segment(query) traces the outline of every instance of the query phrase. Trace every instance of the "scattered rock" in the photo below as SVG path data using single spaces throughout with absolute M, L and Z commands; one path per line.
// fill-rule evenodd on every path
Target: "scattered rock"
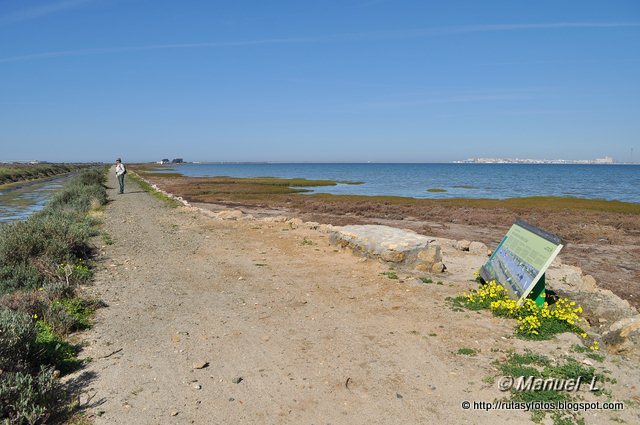
M 339 229 L 339 227 L 331 225 L 332 224 L 320 224 L 320 227 L 319 225 L 318 230 L 322 233 L 329 233 L 337 229 Z
M 192 384 L 192 388 L 196 389 L 197 390 L 203 389 L 201 388 L 203 387 L 199 384 L 197 383 L 193 383 L 195 384 Z
M 201 361 L 197 362 L 194 362 L 192 366 L 193 369 L 203 369 L 208 367 L 209 366 L 209 362 Z
M 546 286 L 561 297 L 566 297 L 582 306 L 584 316 L 592 326 L 603 326 L 607 323 L 611 323 L 637 315 L 637 310 L 626 301 L 620 298 L 609 290 L 598 288 L 596 281 L 591 275 L 582 275 L 582 271 L 579 267 L 563 265 L 558 268 L 548 269 L 546 275 Z
M 217 218 L 224 220 L 236 220 L 240 219 L 243 215 L 242 211 L 238 210 L 223 210 L 217 213 Z
M 434 273 L 442 273 L 446 271 L 446 266 L 441 262 L 437 262 L 432 265 L 431 272 Z
M 631 354 L 640 355 L 640 315 L 627 318 L 618 321 L 611 325 L 609 331 L 604 334 L 602 340 L 606 344 L 608 352 L 615 354 Z
M 179 411 L 172 411 L 171 414 L 171 416 L 175 417 L 176 416 L 179 414 Z
M 590 291 L 594 291 L 598 289 L 597 286 L 596 281 L 594 277 L 590 275 L 586 275 L 582 277 L 582 282 L 583 288 Z
M 469 251 L 471 242 L 467 240 L 461 240 L 456 242 L 455 248 L 461 251 Z
M 232 379 L 232 383 L 237 384 L 238 384 L 243 381 L 243 378 L 241 377 L 236 377 Z
M 292 218 L 286 221 L 288 223 L 290 228 L 292 229 L 296 229 L 302 225 L 303 223 L 303 221 L 301 219 L 297 218 Z
M 428 263 L 433 264 L 438 262 L 442 259 L 441 248 L 439 245 L 432 245 L 425 250 L 418 252 L 418 259 L 423 263 Z
M 271 223 L 275 223 L 286 222 L 289 218 L 285 216 L 271 216 L 269 217 L 265 217 L 261 220 L 264 222 Z
M 397 393 L 396 394 L 396 398 L 399 399 L 403 399 L 403 396 L 401 394 Z
M 468 247 L 468 251 L 473 254 L 479 255 L 486 256 L 488 251 L 490 250 L 488 248 L 484 243 L 475 241 L 470 243 Z

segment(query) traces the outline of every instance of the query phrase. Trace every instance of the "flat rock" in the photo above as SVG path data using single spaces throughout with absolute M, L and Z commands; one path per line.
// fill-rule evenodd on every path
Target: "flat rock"
M 609 290 L 599 288 L 594 278 L 590 275 L 583 275 L 581 268 L 562 264 L 558 267 L 549 268 L 546 273 L 546 281 L 547 287 L 560 296 L 569 298 L 583 307 L 584 316 L 592 326 L 603 326 L 607 323 L 613 323 L 637 315 L 637 310 L 626 301 L 622 299 Z
M 343 248 L 350 249 L 354 254 L 377 259 L 424 271 L 433 271 L 435 264 L 441 263 L 442 259 L 440 246 L 435 243 L 435 239 L 407 230 L 379 225 L 350 225 L 335 229 L 330 234 L 330 242 Z
M 224 220 L 237 220 L 242 217 L 243 213 L 239 210 L 223 210 L 217 213 L 217 218 Z

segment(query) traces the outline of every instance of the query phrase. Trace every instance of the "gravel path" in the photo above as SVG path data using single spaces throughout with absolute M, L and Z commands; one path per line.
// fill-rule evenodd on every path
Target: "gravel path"
M 290 229 L 286 223 L 216 221 L 186 208 L 169 208 L 128 180 L 125 194 L 117 195 L 115 176 L 109 173 L 110 201 L 104 215 L 104 228 L 115 244 L 103 246 L 94 286 L 87 289 L 109 305 L 97 313 L 95 327 L 81 335 L 88 345 L 82 354 L 93 359 L 82 372 L 86 382 L 81 400 L 96 424 L 224 424 L 247 423 L 274 424 L 384 424 L 453 423 L 464 424 L 529 423 L 529 413 L 462 411 L 462 400 L 492 400 L 505 395 L 482 379 L 495 373 L 491 362 L 505 354 L 491 350 L 535 348 L 538 352 L 564 350 L 573 342 L 571 334 L 544 344 L 511 339 L 513 324 L 484 313 L 452 311 L 444 299 L 469 288 L 468 282 L 425 285 L 400 273 L 397 281 L 380 274 L 388 269 L 383 265 L 334 250 L 325 234 L 306 229 Z M 461 346 L 480 350 L 475 357 L 456 355 Z

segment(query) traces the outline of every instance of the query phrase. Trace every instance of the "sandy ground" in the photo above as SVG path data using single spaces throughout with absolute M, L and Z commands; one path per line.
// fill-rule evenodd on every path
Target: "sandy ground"
M 152 173 L 148 173 L 149 165 L 135 166 L 147 178 L 169 192 L 181 196 L 191 203 L 210 209 L 237 208 L 257 216 L 262 216 L 269 213 L 299 217 L 305 220 L 336 225 L 359 224 L 380 224 L 410 229 L 425 235 L 451 239 L 480 241 L 492 248 L 498 244 L 515 220 L 519 218 L 561 237 L 565 246 L 560 255 L 564 264 L 578 266 L 587 274 L 594 276 L 600 288 L 608 289 L 640 310 L 640 210 L 636 204 L 626 204 L 622 210 L 615 209 L 624 206 L 597 200 L 582 200 L 565 198 L 531 201 L 526 198 L 512 199 L 511 205 L 471 200 L 421 200 L 406 198 L 355 196 L 333 196 L 278 193 L 278 188 L 265 189 L 263 185 L 251 185 L 240 179 L 231 179 L 232 183 L 221 184 L 217 178 L 202 178 Z M 588 208 L 604 208 L 598 210 Z
M 548 342 L 529 342 L 513 338 L 514 322 L 492 317 L 486 312 L 453 311 L 444 300 L 474 286 L 468 281 L 477 264 L 452 267 L 451 274 L 433 278 L 444 283 L 426 285 L 402 273 L 397 281 L 380 274 L 388 269 L 382 263 L 358 258 L 329 246 L 327 235 L 308 229 L 290 229 L 286 223 L 216 221 L 184 208 L 170 209 L 129 181 L 124 195 L 117 195 L 115 177 L 109 174 L 110 198 L 104 217 L 104 229 L 115 242 L 102 247 L 95 284 L 86 290 L 109 304 L 97 312 L 95 328 L 81 335 L 87 345 L 82 355 L 93 359 L 77 378 L 84 386 L 82 400 L 86 414 L 98 424 L 413 424 L 451 423 L 462 424 L 531 423 L 529 412 L 462 410 L 462 401 L 491 401 L 504 396 L 495 385 L 483 383 L 483 378 L 497 375 L 492 361 L 505 358 L 505 351 L 531 349 L 557 358 L 566 353 L 578 337 L 567 334 Z M 614 401 L 638 397 L 639 367 L 617 359 L 607 359 L 604 364 L 619 380 L 611 389 Z M 588 423 L 606 423 L 610 417 L 622 417 L 629 423 L 639 420 L 637 410 L 629 409 L 623 413 L 593 412 L 585 414 Z M 462 346 L 477 349 L 479 354 L 473 357 L 455 354 Z M 301 243 L 306 236 L 314 245 Z

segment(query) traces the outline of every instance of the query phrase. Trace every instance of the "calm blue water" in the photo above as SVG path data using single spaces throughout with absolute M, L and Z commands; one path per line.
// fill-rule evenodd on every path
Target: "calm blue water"
M 450 198 L 454 197 L 477 198 L 503 198 L 534 196 L 566 196 L 626 201 L 640 203 L 640 166 L 634 165 L 540 165 L 508 164 L 358 164 L 185 164 L 172 167 L 177 171 L 187 176 L 275 177 L 341 180 L 366 182 L 361 185 L 340 184 L 336 186 L 313 188 L 316 193 L 401 196 L 419 198 Z M 439 188 L 447 190 L 442 193 L 426 192 L 430 188 Z M 472 186 L 475 188 L 461 188 L 456 186 Z

